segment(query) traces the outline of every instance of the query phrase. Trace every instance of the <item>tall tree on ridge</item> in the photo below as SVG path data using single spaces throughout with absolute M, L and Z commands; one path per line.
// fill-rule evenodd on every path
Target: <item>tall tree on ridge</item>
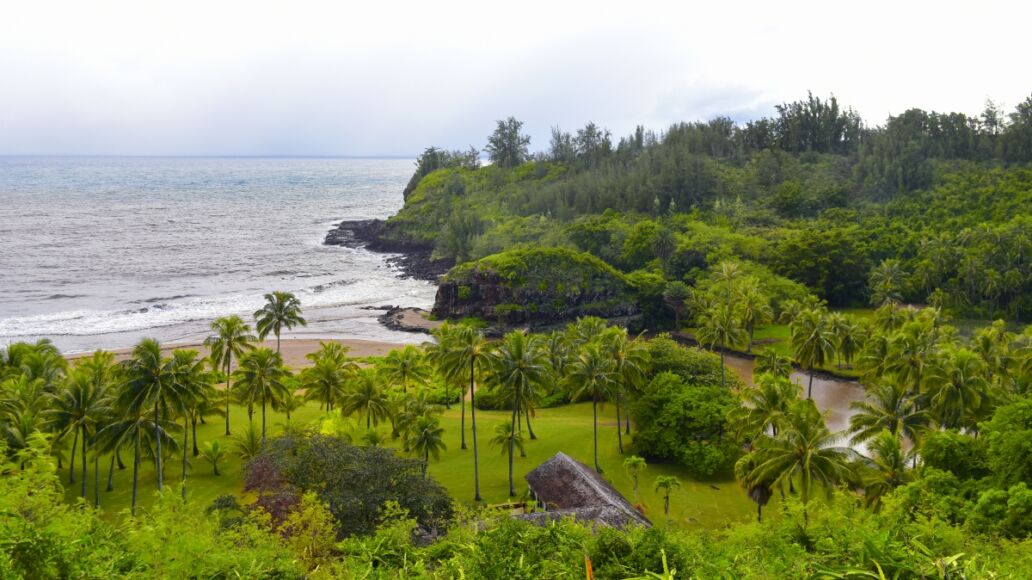
M 523 123 L 510 115 L 506 120 L 499 120 L 495 130 L 488 138 L 488 143 L 485 148 L 492 162 L 499 167 L 510 168 L 518 166 L 530 158 L 528 148 L 531 140 L 529 136 L 522 133 Z

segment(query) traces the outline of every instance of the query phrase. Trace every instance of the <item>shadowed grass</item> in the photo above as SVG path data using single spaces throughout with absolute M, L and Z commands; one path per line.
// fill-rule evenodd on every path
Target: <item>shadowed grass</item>
M 663 523 L 662 498 L 651 489 L 658 475 L 672 475 L 680 477 L 683 487 L 671 495 L 671 516 L 677 526 L 720 527 L 731 521 L 743 521 L 753 517 L 755 507 L 730 476 L 708 480 L 692 478 L 683 467 L 672 465 L 650 465 L 640 477 L 638 502 L 633 499 L 632 480 L 621 467 L 626 455 L 617 454 L 615 407 L 608 405 L 600 411 L 599 458 L 605 476 L 633 503 L 641 504 L 650 518 L 657 524 Z M 518 494 L 525 494 L 527 487 L 522 476 L 560 450 L 583 462 L 590 463 L 592 451 L 591 405 L 586 403 L 538 411 L 532 423 L 539 439 L 531 441 L 525 434 L 527 457 L 515 459 Z M 215 419 L 197 427 L 200 444 L 216 438 L 231 450 L 220 467 L 221 476 L 214 476 L 210 465 L 201 457 L 189 457 L 192 466 L 188 478 L 189 499 L 205 506 L 222 494 L 242 495 L 242 462 L 233 452 L 232 440 L 223 436 L 224 425 L 220 419 Z M 460 450 L 460 411 L 457 405 L 442 415 L 447 450 L 438 462 L 431 462 L 430 474 L 445 486 L 458 503 L 473 503 L 473 449 Z M 496 425 L 509 419 L 509 413 L 502 411 L 477 411 L 482 498 L 489 504 L 508 502 L 507 460 L 499 449 L 488 444 Z M 131 499 L 132 454 L 128 449 L 122 453 L 127 469 L 115 471 L 114 492 L 105 492 L 109 457 L 101 457 L 101 504 L 109 518 L 129 506 Z M 139 483 L 139 506 L 144 509 L 154 503 L 156 484 L 153 462 L 143 461 Z M 323 414 L 314 402 L 296 410 L 291 419 L 299 423 L 312 423 Z M 166 484 L 170 490 L 178 486 L 181 456 L 176 452 L 166 464 Z M 241 433 L 247 423 L 246 410 L 234 406 L 231 416 L 232 432 Z M 67 485 L 67 463 L 62 475 L 70 502 L 79 496 L 79 483 Z M 284 420 L 281 414 L 271 414 L 269 423 L 274 433 L 278 433 Z M 89 467 L 87 500 L 93 504 L 93 466 L 91 457 Z M 471 446 L 469 412 L 467 408 L 467 443 Z M 381 433 L 389 434 L 389 425 L 380 425 Z M 364 431 L 356 427 L 356 440 Z M 77 480 L 81 476 L 81 466 L 77 465 Z

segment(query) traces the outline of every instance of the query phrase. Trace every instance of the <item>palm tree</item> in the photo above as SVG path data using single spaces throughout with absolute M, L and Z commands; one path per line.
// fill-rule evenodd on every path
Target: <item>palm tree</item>
M 669 525 L 670 522 L 669 512 L 670 510 L 670 495 L 673 490 L 681 488 L 681 484 L 678 478 L 674 476 L 661 475 L 656 478 L 654 485 L 654 491 L 663 493 L 664 501 L 664 514 Z
M 131 513 L 135 517 L 137 504 L 139 472 L 142 449 L 145 441 L 150 452 L 153 445 L 157 445 L 163 442 L 174 447 L 175 443 L 168 435 L 169 424 L 163 421 L 155 421 L 153 417 L 147 415 L 147 402 L 140 397 L 140 386 L 134 386 L 130 381 L 119 395 L 116 408 L 121 410 L 120 416 L 109 424 L 102 433 L 102 440 L 106 442 L 105 451 L 113 452 L 130 440 L 133 445 L 133 456 Z M 154 456 L 156 465 L 160 465 L 160 453 L 150 453 Z
M 277 347 L 275 353 L 280 354 L 280 336 L 283 328 L 290 329 L 296 326 L 307 326 L 307 322 L 301 315 L 301 304 L 294 294 L 287 292 L 276 291 L 264 295 L 266 303 L 263 307 L 255 312 L 254 316 L 259 339 L 264 340 L 271 332 L 276 338 Z
M 239 433 L 233 437 L 232 441 L 235 452 L 241 460 L 245 462 L 257 456 L 261 451 L 263 444 L 260 434 L 255 428 L 253 424 L 250 424 L 245 428 L 243 433 Z
M 467 449 L 465 434 L 465 410 L 464 367 L 449 365 L 449 357 L 458 338 L 459 328 L 448 323 L 446 323 L 432 331 L 435 342 L 424 343 L 424 350 L 427 360 L 434 365 L 446 384 L 459 383 L 460 389 L 461 420 L 460 425 L 460 449 Z
M 647 466 L 645 458 L 635 455 L 631 455 L 624 460 L 623 465 L 624 471 L 632 478 L 633 484 L 633 493 L 635 501 L 638 501 L 638 491 L 639 477 L 645 470 Z
M 778 353 L 778 352 L 772 349 L 768 349 L 762 354 L 756 357 L 754 369 L 754 377 L 765 374 L 780 378 L 789 379 L 791 374 L 792 370 L 791 359 Z
M 773 494 L 770 481 L 754 481 L 749 478 L 755 473 L 757 454 L 750 453 L 741 457 L 736 463 L 734 467 L 735 476 L 742 487 L 746 489 L 748 497 L 757 504 L 757 521 L 762 523 L 762 509 L 769 501 Z
M 773 311 L 770 305 L 770 298 L 762 293 L 757 284 L 753 283 L 745 287 L 739 295 L 737 307 L 740 319 L 748 336 L 746 352 L 751 354 L 751 349 L 754 342 L 754 335 L 756 327 L 771 323 L 773 319 Z
M 486 340 L 482 333 L 471 327 L 465 326 L 460 328 L 444 347 L 445 351 L 442 355 L 441 360 L 442 368 L 445 374 L 458 376 L 468 369 L 474 467 L 474 487 L 475 501 L 481 501 L 479 482 L 475 390 L 477 370 L 481 370 L 489 365 L 491 346 Z
M 266 407 L 269 402 L 280 396 L 284 390 L 284 385 L 283 381 L 287 373 L 280 354 L 262 346 L 250 351 L 244 355 L 240 362 L 240 367 L 236 372 L 236 378 L 237 386 L 247 401 L 260 401 L 262 417 L 261 439 L 263 446 L 267 436 Z
M 809 382 L 807 392 L 807 398 L 812 400 L 812 388 L 815 368 L 823 365 L 834 353 L 834 338 L 824 313 L 817 309 L 802 310 L 791 324 L 791 342 L 795 357 L 806 370 L 809 376 Z
M 345 395 L 346 386 L 353 378 L 358 368 L 357 364 L 343 357 L 321 351 L 312 358 L 314 365 L 302 372 L 302 383 L 305 389 L 305 400 L 318 400 L 327 411 L 332 411 L 336 402 L 341 400 Z
M 619 452 L 623 455 L 623 450 L 621 430 L 621 404 L 624 396 L 637 391 L 644 381 L 648 365 L 649 354 L 646 345 L 641 341 L 629 338 L 626 329 L 617 327 L 611 327 L 605 331 L 601 337 L 605 350 L 614 362 L 615 385 L 615 399 L 616 405 L 618 444 Z M 630 434 L 630 412 L 626 416 L 626 432 Z
M 961 424 L 965 415 L 979 406 L 983 398 L 988 396 L 989 384 L 985 377 L 986 373 L 985 364 L 977 354 L 967 349 L 957 348 L 945 352 L 934 361 L 924 381 L 925 389 L 928 394 L 930 407 L 939 424 L 948 429 L 966 426 Z
M 364 413 L 366 417 L 366 428 L 370 429 L 388 416 L 389 410 L 386 396 L 380 386 L 375 373 L 372 369 L 361 369 L 354 376 L 351 382 L 351 388 L 343 398 L 341 408 L 342 413 L 347 416 L 357 413 Z
M 209 385 L 207 376 L 204 370 L 204 364 L 196 350 L 177 349 L 173 353 L 172 359 L 169 364 L 169 371 L 170 379 L 168 391 L 169 405 L 183 418 L 182 473 L 182 498 L 186 498 L 186 484 L 190 427 L 189 423 L 194 409 L 199 399 L 204 395 L 205 387 Z
M 652 248 L 657 257 L 664 272 L 668 270 L 670 261 L 677 249 L 677 238 L 675 233 L 667 227 L 661 227 L 656 233 L 652 241 Z
M 170 385 L 169 367 L 166 359 L 162 357 L 160 344 L 155 339 L 144 339 L 133 349 L 131 358 L 126 362 L 129 375 L 129 388 L 127 394 L 131 398 L 127 407 L 134 409 L 142 409 L 146 404 L 153 407 L 152 425 L 154 430 L 153 440 L 156 446 L 155 456 L 157 476 L 157 485 L 159 492 L 163 486 L 163 462 L 161 425 L 165 418 L 161 415 L 162 407 L 167 404 L 166 398 Z
M 298 393 L 298 378 L 287 371 L 282 381 L 284 390 L 271 400 L 271 404 L 274 411 L 285 413 L 287 426 L 291 423 L 291 414 L 302 406 L 305 401 L 304 397 Z
M 901 302 L 906 274 L 903 270 L 899 260 L 889 259 L 883 261 L 872 270 L 869 279 L 869 284 L 872 304 L 879 306 L 893 306 Z
M 595 344 L 589 343 L 583 347 L 579 355 L 572 365 L 567 380 L 574 392 L 573 396 L 575 400 L 584 396 L 590 396 L 592 400 L 593 412 L 593 435 L 594 465 L 597 472 L 602 473 L 598 458 L 597 423 L 597 411 L 599 402 L 603 401 L 613 393 L 615 380 L 615 370 L 613 360 Z
M 444 429 L 440 427 L 439 420 L 432 416 L 423 416 L 418 419 L 409 435 L 409 439 L 406 445 L 412 452 L 423 457 L 423 473 L 426 477 L 430 457 L 438 459 L 442 451 L 447 450 L 443 438 Z
M 69 377 L 64 388 L 52 398 L 51 423 L 59 431 L 76 433 L 75 442 L 81 438 L 82 480 L 82 497 L 86 497 L 86 458 L 90 435 L 95 433 L 111 410 L 111 398 L 118 379 L 113 354 L 98 350 L 91 357 L 79 360 Z M 73 441 L 69 475 L 69 482 L 74 483 L 74 470 L 76 445 Z
M 905 387 L 897 383 L 886 382 L 867 387 L 866 401 L 853 401 L 849 407 L 856 412 L 850 419 L 850 430 L 853 434 L 852 440 L 854 444 L 869 440 L 886 430 L 896 437 L 904 436 L 915 442 L 927 427 L 929 422 L 928 412 L 920 408 L 915 398 L 910 395 Z
M 755 385 L 742 391 L 741 396 L 743 405 L 733 410 L 729 416 L 729 421 L 737 431 L 739 439 L 746 441 L 753 441 L 768 432 L 776 438 L 792 407 L 799 399 L 799 386 L 786 378 L 764 374 L 758 376 Z
M 725 349 L 741 344 L 746 338 L 746 334 L 740 320 L 735 315 L 733 310 L 728 305 L 717 305 L 708 311 L 704 324 L 698 329 L 697 338 L 700 343 L 709 347 L 719 346 L 720 350 L 721 370 L 721 386 L 726 388 Z
M 888 343 L 888 353 L 882 368 L 885 373 L 894 375 L 898 382 L 909 387 L 913 393 L 917 393 L 924 381 L 924 374 L 927 367 L 937 349 L 936 329 L 926 320 L 914 320 L 904 324 L 900 330 L 891 337 Z
M 804 521 L 807 521 L 806 505 L 817 491 L 822 490 L 829 494 L 837 483 L 846 478 L 849 472 L 849 459 L 855 454 L 851 449 L 834 446 L 840 436 L 829 431 L 822 416 L 810 398 L 795 404 L 777 438 L 761 438 L 752 452 L 753 469 L 745 476 L 748 482 L 768 482 L 772 486 L 784 487 L 790 484 L 797 484 L 804 507 Z
M 835 350 L 836 354 L 839 358 L 839 368 L 842 368 L 842 362 L 846 365 L 850 364 L 858 349 L 858 343 L 859 327 L 855 321 L 850 317 L 839 312 L 835 312 L 828 315 L 828 322 L 835 341 Z
M 880 507 L 882 497 L 892 490 L 912 480 L 912 473 L 906 469 L 907 453 L 903 451 L 900 437 L 887 430 L 883 430 L 872 438 L 867 446 L 868 454 L 861 462 L 860 481 L 864 488 L 864 499 L 866 504 L 877 511 Z
M 385 357 L 383 368 L 385 378 L 393 383 L 401 385 L 403 392 L 407 392 L 408 386 L 413 382 L 424 387 L 430 379 L 431 370 L 422 351 L 412 345 L 407 345 L 403 348 L 393 350 Z
M 202 457 L 213 466 L 213 475 L 217 476 L 221 475 L 218 468 L 219 463 L 224 460 L 226 453 L 225 449 L 220 444 L 218 440 L 212 440 L 207 442 L 202 449 Z
M 211 382 L 210 375 L 203 383 L 202 389 L 191 402 L 189 410 L 189 416 L 191 427 L 192 455 L 196 457 L 200 455 L 200 451 L 197 438 L 197 423 L 204 423 L 206 417 L 215 416 L 224 416 L 225 412 L 220 406 L 218 399 L 219 394 Z
M 673 312 L 675 316 L 675 332 L 680 331 L 681 327 L 681 317 L 684 315 L 687 308 L 687 304 L 692 295 L 691 290 L 686 284 L 680 281 L 674 281 L 667 284 L 662 294 L 664 302 Z
M 513 474 L 513 449 L 515 445 L 516 422 L 519 417 L 521 400 L 524 398 L 524 394 L 534 386 L 542 383 L 546 376 L 546 355 L 539 346 L 539 339 L 535 336 L 529 336 L 519 331 L 512 331 L 505 335 L 491 359 L 491 377 L 498 387 L 511 394 L 513 405 L 512 419 L 513 433 L 510 443 L 509 468 L 509 478 L 510 496 L 515 496 L 515 488 Z
M 734 281 L 742 275 L 742 271 L 740 266 L 736 261 L 730 260 L 722 260 L 718 265 L 714 276 L 717 282 L 725 286 L 726 304 L 730 309 L 732 300 Z
M 512 424 L 508 422 L 504 422 L 496 425 L 494 431 L 495 435 L 489 440 L 489 444 L 500 449 L 502 455 L 512 452 L 512 445 L 521 452 L 521 457 L 526 457 L 524 441 L 522 434 L 518 432 L 513 432 Z
M 256 337 L 250 333 L 250 327 L 238 316 L 234 315 L 227 317 L 223 317 L 212 322 L 211 329 L 214 334 L 205 339 L 204 343 L 209 349 L 213 367 L 223 372 L 226 378 L 225 399 L 225 435 L 230 437 L 230 416 L 232 365 L 234 357 L 239 360 L 242 355 L 253 347 Z

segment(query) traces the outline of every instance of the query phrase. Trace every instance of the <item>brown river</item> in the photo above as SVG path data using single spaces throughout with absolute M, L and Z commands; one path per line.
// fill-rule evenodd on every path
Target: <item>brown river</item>
M 849 426 L 849 419 L 854 412 L 849 408 L 852 402 L 865 400 L 865 390 L 858 382 L 826 378 L 818 376 L 813 379 L 813 399 L 819 409 L 825 413 L 828 428 L 833 431 L 847 431 Z M 753 384 L 752 378 L 754 365 L 754 361 L 748 358 L 731 355 L 726 355 L 725 364 L 734 371 L 749 385 Z M 791 374 L 791 379 L 802 386 L 805 393 L 809 377 L 804 373 L 796 371 Z M 845 437 L 842 443 L 846 444 Z

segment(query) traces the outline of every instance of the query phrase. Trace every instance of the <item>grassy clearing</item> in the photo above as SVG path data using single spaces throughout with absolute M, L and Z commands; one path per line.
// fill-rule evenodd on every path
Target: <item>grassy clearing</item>
M 652 485 L 657 475 L 674 475 L 680 478 L 683 487 L 671 494 L 671 516 L 680 527 L 720 527 L 730 522 L 748 520 L 755 512 L 755 506 L 730 476 L 709 480 L 692 478 L 683 467 L 672 465 L 650 465 L 639 481 L 639 502 L 655 523 L 663 522 L 662 497 L 652 491 Z M 514 460 L 518 494 L 527 491 L 523 475 L 560 450 L 588 465 L 592 465 L 592 416 L 590 403 L 539 410 L 532 423 L 539 440 L 526 442 L 527 457 Z M 441 416 L 448 450 L 430 468 L 431 475 L 443 484 L 458 503 L 473 503 L 473 461 L 469 411 L 467 407 L 467 451 L 460 448 L 460 408 L 455 405 Z M 488 504 L 508 502 L 507 457 L 488 443 L 497 424 L 509 420 L 509 413 L 502 411 L 477 411 L 482 496 Z M 192 501 L 206 505 L 221 494 L 242 494 L 242 461 L 231 453 L 220 467 L 221 475 L 216 477 L 202 457 L 190 458 L 192 468 L 188 477 L 188 492 Z M 599 457 L 605 476 L 634 504 L 632 481 L 621 468 L 624 455 L 618 454 L 614 406 L 608 405 L 600 412 Z M 127 469 L 115 471 L 115 491 L 105 492 L 109 457 L 101 458 L 101 505 L 109 516 L 128 508 L 131 500 L 132 451 L 122 453 Z M 144 509 L 155 501 L 156 473 L 151 462 L 142 462 L 139 484 L 139 505 Z M 233 445 L 224 435 L 224 423 L 219 418 L 197 428 L 200 443 L 216 438 L 228 445 Z M 181 460 L 177 453 L 166 465 L 166 488 L 175 488 L 179 484 Z M 316 421 L 322 413 L 314 403 L 297 410 L 292 418 L 304 423 Z M 235 433 L 242 431 L 247 422 L 246 411 L 235 406 L 231 413 L 231 426 Z M 62 476 L 70 502 L 79 496 L 80 483 L 68 485 L 66 463 Z M 273 433 L 277 433 L 284 419 L 282 415 L 270 413 L 269 422 Z M 89 469 L 87 498 L 92 502 L 93 494 L 92 462 Z M 381 425 L 380 429 L 386 433 L 390 425 Z

